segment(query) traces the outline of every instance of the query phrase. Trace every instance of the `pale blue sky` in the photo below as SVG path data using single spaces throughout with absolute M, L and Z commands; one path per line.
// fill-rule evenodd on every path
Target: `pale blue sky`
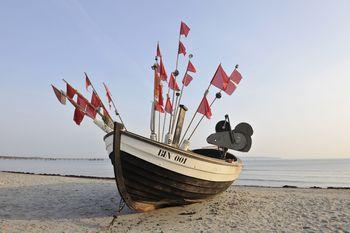
M 189 38 L 183 39 L 188 51 L 194 54 L 193 62 L 199 71 L 194 75 L 194 80 L 184 94 L 183 101 L 190 109 L 187 118 L 191 117 L 219 62 L 229 74 L 237 62 L 244 79 L 231 97 L 225 96 L 213 107 L 213 120 L 205 120 L 193 139 L 193 146 L 206 146 L 205 137 L 213 132 L 215 123 L 228 113 L 234 124 L 244 121 L 251 123 L 255 131 L 251 155 L 263 155 L 294 158 L 311 157 L 350 157 L 350 109 L 349 87 L 350 83 L 350 1 L 142 1 L 75 1 L 71 0 L 13 1 L 1 1 L 0 12 L 0 107 L 2 111 L 0 118 L 0 155 L 63 156 L 106 157 L 103 140 L 103 133 L 88 119 L 79 127 L 72 122 L 73 107 L 59 105 L 50 87 L 51 83 L 63 88 L 62 77 L 80 89 L 84 86 L 83 71 L 87 72 L 103 95 L 102 82 L 106 81 L 114 95 L 128 129 L 145 136 L 149 136 L 149 115 L 152 96 L 152 64 L 157 40 L 160 44 L 168 73 L 174 69 L 180 20 L 185 21 L 191 28 Z M 186 58 L 180 57 L 180 72 L 184 70 Z M 216 93 L 213 87 L 209 99 Z

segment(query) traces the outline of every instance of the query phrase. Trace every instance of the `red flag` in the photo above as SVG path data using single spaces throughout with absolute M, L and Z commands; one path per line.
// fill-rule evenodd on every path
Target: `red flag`
M 236 87 L 236 85 L 231 81 L 229 81 L 225 90 L 224 89 L 225 93 L 228 93 L 226 94 L 230 95 L 235 91 Z
M 103 82 L 104 87 L 105 87 L 107 99 L 109 104 L 110 109 L 111 108 L 111 104 L 112 100 L 110 91 L 106 84 L 104 83 Z
M 185 74 L 185 75 L 182 81 L 183 85 L 187 87 L 193 79 L 189 74 Z
M 163 106 L 164 105 L 163 101 L 162 88 L 163 87 L 160 83 L 159 85 L 159 92 L 158 101 L 159 105 Z
M 230 78 L 234 83 L 238 85 L 242 78 L 241 74 L 236 70 L 238 69 L 234 69 L 234 70 L 230 76 Z
M 80 124 L 82 121 L 84 117 L 84 112 L 82 112 L 79 108 L 75 108 L 74 116 L 73 119 L 77 125 L 81 125 Z
M 180 90 L 177 83 L 176 82 L 175 78 L 174 77 L 172 73 L 171 76 L 170 76 L 168 85 L 170 89 L 178 91 Z
M 161 80 L 163 81 L 167 81 L 167 75 L 164 65 L 162 61 L 162 58 L 160 58 L 159 72 Z
M 96 107 L 94 108 L 99 108 L 102 104 L 101 100 L 100 99 L 96 93 L 94 92 L 92 93 L 91 102 L 92 106 Z
M 159 75 L 155 70 L 154 72 L 154 100 L 155 98 L 158 102 L 159 91 L 160 79 Z
M 67 83 L 67 96 L 72 99 L 73 99 L 74 96 L 77 92 L 74 88 Z
M 185 23 L 181 21 L 180 31 L 180 35 L 184 35 L 186 38 L 188 34 L 190 30 L 190 29 Z
M 228 87 L 227 86 L 229 79 L 226 73 L 223 69 L 221 65 L 222 64 L 220 64 L 217 69 L 212 80 L 211 79 L 211 84 L 222 90 L 224 90 Z
M 56 88 L 56 87 L 52 85 L 52 87 L 57 98 L 61 104 L 65 105 L 66 103 L 66 98 L 62 93 L 61 91 Z
M 77 103 L 78 106 L 82 108 L 81 109 L 85 111 L 85 109 L 88 104 L 88 100 L 83 97 L 83 96 L 78 94 Z
M 178 50 L 178 54 L 183 54 L 185 57 L 186 53 L 186 49 L 182 42 L 180 40 Z
M 190 60 L 188 63 L 187 70 L 187 72 L 191 72 L 195 73 L 196 72 L 196 68 L 194 66 L 191 62 Z
M 155 111 L 159 111 L 158 112 L 164 113 L 164 110 L 162 105 L 159 104 L 161 103 L 156 102 L 155 105 Z
M 106 108 L 102 106 L 103 114 L 104 117 L 109 117 L 109 114 Z
M 206 116 L 209 120 L 210 119 L 212 115 L 210 106 L 207 100 L 206 96 L 204 96 L 197 111 L 197 112 L 202 114 Z
M 162 57 L 159 45 L 159 43 L 157 43 L 157 49 L 156 56 L 158 57 Z
M 86 81 L 85 79 L 85 81 L 86 91 L 88 91 L 88 87 L 91 86 L 91 83 L 89 79 L 87 74 L 84 72 L 85 76 Z
M 157 102 L 156 100 L 155 106 L 155 110 L 160 112 L 163 113 L 164 113 L 163 105 L 164 105 L 163 101 L 162 90 L 162 86 L 160 83 L 158 86 L 158 96 L 156 98 Z
M 95 119 L 97 113 L 94 107 L 90 104 L 88 104 L 86 110 L 86 115 L 93 119 Z
M 170 114 L 171 114 L 173 110 L 172 103 L 171 103 L 169 95 L 167 93 L 167 99 L 165 107 L 165 111 Z

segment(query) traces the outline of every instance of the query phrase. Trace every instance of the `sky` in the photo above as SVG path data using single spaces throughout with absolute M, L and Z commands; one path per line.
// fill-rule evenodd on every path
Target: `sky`
M 230 74 L 237 63 L 243 79 L 232 96 L 225 95 L 212 106 L 213 116 L 211 120 L 205 119 L 193 137 L 192 148 L 207 146 L 206 137 L 214 132 L 215 124 L 228 113 L 233 126 L 241 122 L 249 122 L 254 129 L 253 144 L 250 153 L 235 153 L 242 157 L 249 155 L 291 158 L 350 158 L 350 97 L 349 93 L 350 79 L 350 1 L 298 0 L 278 1 L 116 1 L 40 0 L 28 1 L 1 1 L 0 14 L 0 107 L 2 111 L 0 118 L 0 155 L 78 157 L 107 157 L 103 140 L 104 133 L 86 118 L 79 127 L 72 121 L 74 109 L 68 104 L 64 106 L 59 104 L 51 89 L 50 83 L 64 89 L 63 77 L 84 94 L 84 71 L 89 74 L 100 95 L 104 96 L 102 82 L 107 82 L 128 130 L 149 137 L 149 126 L 153 79 L 151 67 L 153 63 L 157 41 L 159 41 L 168 73 L 174 70 L 180 21 L 184 20 L 191 29 L 188 37 L 183 40 L 188 52 L 194 55 L 192 61 L 198 71 L 189 87 L 184 90 L 183 102 L 189 109 L 186 118 L 187 123 L 196 109 L 219 63 Z M 179 63 L 180 78 L 185 69 L 188 57 L 180 56 Z M 214 86 L 208 96 L 209 102 L 218 90 Z

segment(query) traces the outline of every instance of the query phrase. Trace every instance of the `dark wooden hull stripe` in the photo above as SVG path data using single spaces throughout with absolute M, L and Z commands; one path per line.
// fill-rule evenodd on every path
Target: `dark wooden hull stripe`
M 163 197 L 163 198 L 172 199 L 202 199 L 218 193 L 219 192 L 217 192 L 210 194 L 205 194 L 189 192 L 180 190 L 155 182 L 152 181 L 146 178 L 139 176 L 125 176 L 126 181 L 137 184 L 133 188 L 137 189 L 140 191 L 144 191 L 144 190 L 153 194 L 157 194 Z M 127 186 L 128 186 L 128 182 L 127 182 Z
M 125 152 L 121 151 L 122 169 L 123 174 L 127 191 L 131 196 L 134 201 L 141 202 L 149 202 L 153 203 L 156 202 L 169 203 L 166 205 L 174 205 L 191 201 L 202 200 L 220 193 L 227 189 L 233 182 L 220 182 L 208 181 L 186 176 L 160 167 L 140 159 Z
M 132 165 L 125 161 L 122 161 L 122 165 L 124 169 L 123 171 L 126 178 L 130 177 L 132 179 L 136 180 L 141 179 L 148 183 L 148 185 L 152 185 L 152 187 L 157 188 L 158 185 L 161 185 L 165 191 L 165 188 L 172 192 L 183 192 L 203 194 L 211 195 L 216 194 L 222 190 L 224 190 L 232 183 L 227 183 L 226 186 L 220 187 L 218 188 L 208 187 L 192 186 L 194 185 L 185 184 L 175 180 L 167 178 L 157 174 L 144 169 L 139 168 Z
M 155 174 L 159 176 L 163 177 L 169 180 L 172 180 L 178 183 L 186 184 L 194 186 L 196 186 L 204 188 L 218 188 L 218 189 L 227 187 L 234 181 L 225 181 L 219 182 L 215 181 L 211 181 L 195 178 L 178 173 L 161 167 L 155 165 L 151 163 L 141 159 L 126 152 L 122 151 L 121 150 L 121 154 L 122 164 L 125 160 L 129 163 L 134 165 L 138 169 L 142 169 Z

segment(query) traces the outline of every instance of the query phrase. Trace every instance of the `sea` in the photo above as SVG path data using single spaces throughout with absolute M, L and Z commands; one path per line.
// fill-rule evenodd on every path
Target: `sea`
M 319 187 L 323 188 L 332 187 L 350 187 L 350 159 L 289 159 L 258 157 L 250 157 L 248 158 L 240 158 L 243 162 L 244 166 L 243 170 L 235 185 L 263 186 L 276 187 L 281 187 L 286 185 L 290 186 L 305 187 Z M 20 158 L 6 158 L 2 157 L 0 160 L 0 171 L 25 172 L 39 174 L 53 174 L 97 177 L 114 178 L 113 168 L 109 159 L 72 159 L 50 158 L 32 158 L 28 159 Z

